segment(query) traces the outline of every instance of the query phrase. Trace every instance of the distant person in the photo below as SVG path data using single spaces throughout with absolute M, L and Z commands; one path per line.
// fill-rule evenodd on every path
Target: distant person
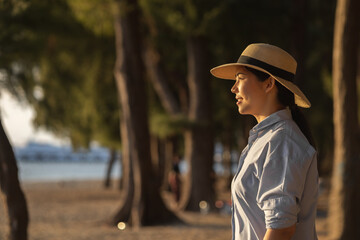
M 180 171 L 179 167 L 179 163 L 180 161 L 178 156 L 174 156 L 174 158 L 172 168 L 170 172 L 169 173 L 169 183 L 172 194 L 173 192 L 175 202 L 178 203 L 180 199 L 181 185 Z
M 278 47 L 267 44 L 251 44 L 245 49 L 236 63 L 225 64 L 211 69 L 211 73 L 216 77 L 236 81 L 231 90 L 235 95 L 239 113 L 243 115 L 251 115 L 255 117 L 258 124 L 251 129 L 247 145 L 241 154 L 238 165 L 238 169 L 232 181 L 231 192 L 233 209 L 232 214 L 232 232 L 234 240 L 240 240 L 271 239 L 280 240 L 284 239 L 311 240 L 317 239 L 315 223 L 318 187 L 317 155 L 312 137 L 304 116 L 300 111 L 299 107 L 308 108 L 312 105 L 302 92 L 294 83 L 297 64 L 296 60 L 286 52 Z

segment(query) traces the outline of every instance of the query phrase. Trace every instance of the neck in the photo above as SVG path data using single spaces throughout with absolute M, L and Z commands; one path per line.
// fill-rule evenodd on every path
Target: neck
M 285 107 L 280 105 L 275 105 L 277 106 L 274 106 L 270 108 L 268 108 L 263 111 L 259 114 L 254 114 L 253 116 L 256 118 L 257 122 L 258 123 L 259 123 L 272 114 L 283 109 L 285 109 Z

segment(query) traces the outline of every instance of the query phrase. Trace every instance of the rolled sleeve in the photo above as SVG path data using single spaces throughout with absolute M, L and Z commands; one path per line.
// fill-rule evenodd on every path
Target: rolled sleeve
M 262 167 L 262 172 L 259 181 L 259 187 L 257 197 L 257 202 L 260 209 L 264 212 L 266 227 L 267 228 L 277 229 L 284 228 L 294 225 L 298 220 L 298 214 L 300 211 L 299 202 L 302 195 L 308 164 L 304 157 L 306 154 L 298 149 L 287 136 L 283 134 L 279 134 L 278 137 L 269 142 L 269 146 L 267 156 Z
M 299 211 L 299 207 L 297 203 L 296 204 L 296 199 L 288 196 L 282 196 L 284 197 L 273 198 L 259 203 L 259 207 L 264 211 L 266 228 L 277 229 L 285 228 L 294 225 L 297 221 L 297 215 Z

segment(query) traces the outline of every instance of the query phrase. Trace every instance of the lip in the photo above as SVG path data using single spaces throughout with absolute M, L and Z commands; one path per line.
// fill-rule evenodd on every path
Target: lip
M 242 102 L 243 98 L 241 97 L 236 97 L 237 102 L 236 103 L 236 104 L 240 104 Z

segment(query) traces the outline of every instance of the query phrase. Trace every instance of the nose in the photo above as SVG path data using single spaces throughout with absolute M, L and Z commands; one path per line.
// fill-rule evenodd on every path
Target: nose
M 235 83 L 231 89 L 231 92 L 235 94 L 236 94 L 237 90 L 237 81 L 235 81 Z

